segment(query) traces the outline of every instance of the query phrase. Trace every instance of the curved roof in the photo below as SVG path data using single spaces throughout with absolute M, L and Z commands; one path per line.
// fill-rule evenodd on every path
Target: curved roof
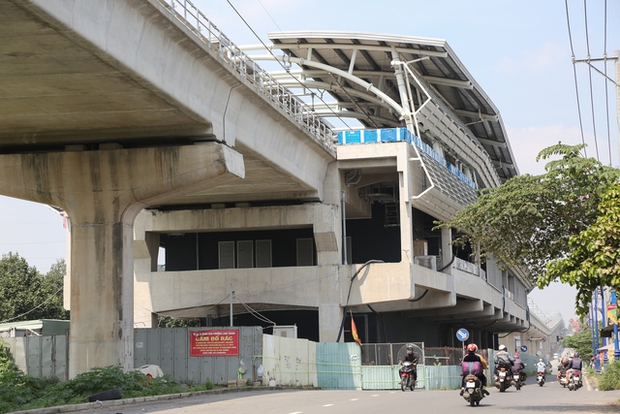
M 377 108 L 377 103 L 364 98 L 369 93 L 359 86 L 312 66 L 303 66 L 303 59 L 321 63 L 357 76 L 383 92 L 393 100 L 400 102 L 399 87 L 394 80 L 395 68 L 392 64 L 394 53 L 413 70 L 434 97 L 438 96 L 459 121 L 461 127 L 466 128 L 483 147 L 490 157 L 500 179 L 504 181 L 519 173 L 499 111 L 461 62 L 445 40 L 428 38 L 355 32 L 339 32 L 293 31 L 289 32 L 270 32 L 269 37 L 275 47 L 293 57 L 302 59 L 303 75 L 313 80 L 319 88 L 323 86 L 346 110 L 353 112 L 363 125 L 370 128 L 392 127 L 402 124 L 401 114 Z M 416 108 L 424 102 L 415 92 L 412 97 Z M 325 88 L 326 84 L 339 83 L 339 88 Z

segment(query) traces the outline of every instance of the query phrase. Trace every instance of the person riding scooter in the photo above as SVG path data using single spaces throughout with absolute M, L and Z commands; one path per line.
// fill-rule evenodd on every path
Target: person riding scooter
M 486 390 L 487 380 L 483 370 L 488 368 L 488 364 L 485 359 L 481 355 L 477 353 L 478 347 L 474 342 L 467 345 L 467 353 L 461 362 L 463 375 L 462 382 L 462 387 L 460 395 L 463 395 L 465 388 L 466 373 L 470 372 L 480 379 L 482 386 L 482 390 L 486 396 L 490 393 Z M 475 364 L 476 361 L 480 364 Z
M 414 351 L 413 344 L 409 343 L 411 344 L 407 344 L 407 351 L 401 362 L 401 364 L 406 361 L 408 361 L 412 363 L 413 370 L 412 371 L 412 375 L 415 382 L 417 379 L 417 366 L 419 358 L 417 354 Z
M 512 373 L 512 369 L 514 362 L 513 356 L 509 354 L 505 345 L 500 345 L 497 353 L 496 351 L 494 360 L 495 366 L 494 374 L 497 374 L 498 369 L 501 365 L 507 368 L 509 374 Z
M 574 352 L 570 360 L 568 361 L 567 366 L 566 373 L 565 373 L 567 381 L 567 383 L 569 379 L 571 374 L 575 371 L 577 371 L 581 372 L 583 363 L 579 356 L 578 352 Z
M 524 384 L 526 380 L 527 376 L 524 370 L 525 368 L 525 364 L 519 357 L 519 353 L 516 352 L 514 355 L 513 369 L 513 373 L 518 373 L 521 383 Z
M 561 377 L 567 378 L 565 375 L 568 369 L 570 361 L 567 357 L 563 357 L 560 362 L 560 364 L 558 367 L 558 371 L 557 378 L 559 382 L 561 378 L 563 378 Z

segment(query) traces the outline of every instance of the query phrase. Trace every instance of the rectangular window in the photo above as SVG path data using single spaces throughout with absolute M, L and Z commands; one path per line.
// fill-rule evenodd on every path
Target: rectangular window
M 237 241 L 237 268 L 254 268 L 253 249 L 253 240 L 244 240 L 242 241 Z
M 218 244 L 219 269 L 231 269 L 235 267 L 235 246 L 234 241 L 219 241 Z
M 267 267 L 272 267 L 272 251 L 271 240 L 256 240 L 256 268 Z
M 296 239 L 297 266 L 314 266 L 314 244 L 312 238 L 305 238 L 301 239 Z

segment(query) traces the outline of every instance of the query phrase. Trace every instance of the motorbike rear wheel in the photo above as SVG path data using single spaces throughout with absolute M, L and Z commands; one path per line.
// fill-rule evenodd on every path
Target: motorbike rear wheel
M 500 386 L 499 391 L 501 392 L 505 392 L 506 388 L 505 382 L 500 382 Z
M 472 405 L 472 407 L 476 405 L 476 403 L 475 399 L 473 395 L 471 395 L 469 399 L 470 405 L 471 407 Z

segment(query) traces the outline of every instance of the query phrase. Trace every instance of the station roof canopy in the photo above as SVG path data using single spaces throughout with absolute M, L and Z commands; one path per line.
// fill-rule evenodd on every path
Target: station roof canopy
M 500 178 L 504 181 L 519 174 L 500 114 L 491 100 L 473 78 L 445 40 L 419 37 L 353 32 L 294 31 L 290 32 L 271 32 L 268 37 L 276 48 L 293 57 L 321 63 L 355 75 L 383 91 L 397 102 L 401 102 L 394 76 L 393 56 L 396 51 L 401 62 L 407 62 L 409 66 L 426 85 L 430 85 L 430 93 L 439 97 L 488 152 Z M 353 94 L 333 88 L 328 91 L 345 108 L 348 104 L 351 111 L 369 110 L 370 105 L 360 98 L 361 94 Z M 397 113 L 387 114 L 383 112 L 384 125 L 376 125 L 378 117 L 358 118 L 363 125 L 370 128 L 393 127 L 400 121 Z M 321 82 L 335 82 L 335 76 L 310 66 L 302 66 L 306 77 Z M 341 86 L 356 87 L 341 81 Z

